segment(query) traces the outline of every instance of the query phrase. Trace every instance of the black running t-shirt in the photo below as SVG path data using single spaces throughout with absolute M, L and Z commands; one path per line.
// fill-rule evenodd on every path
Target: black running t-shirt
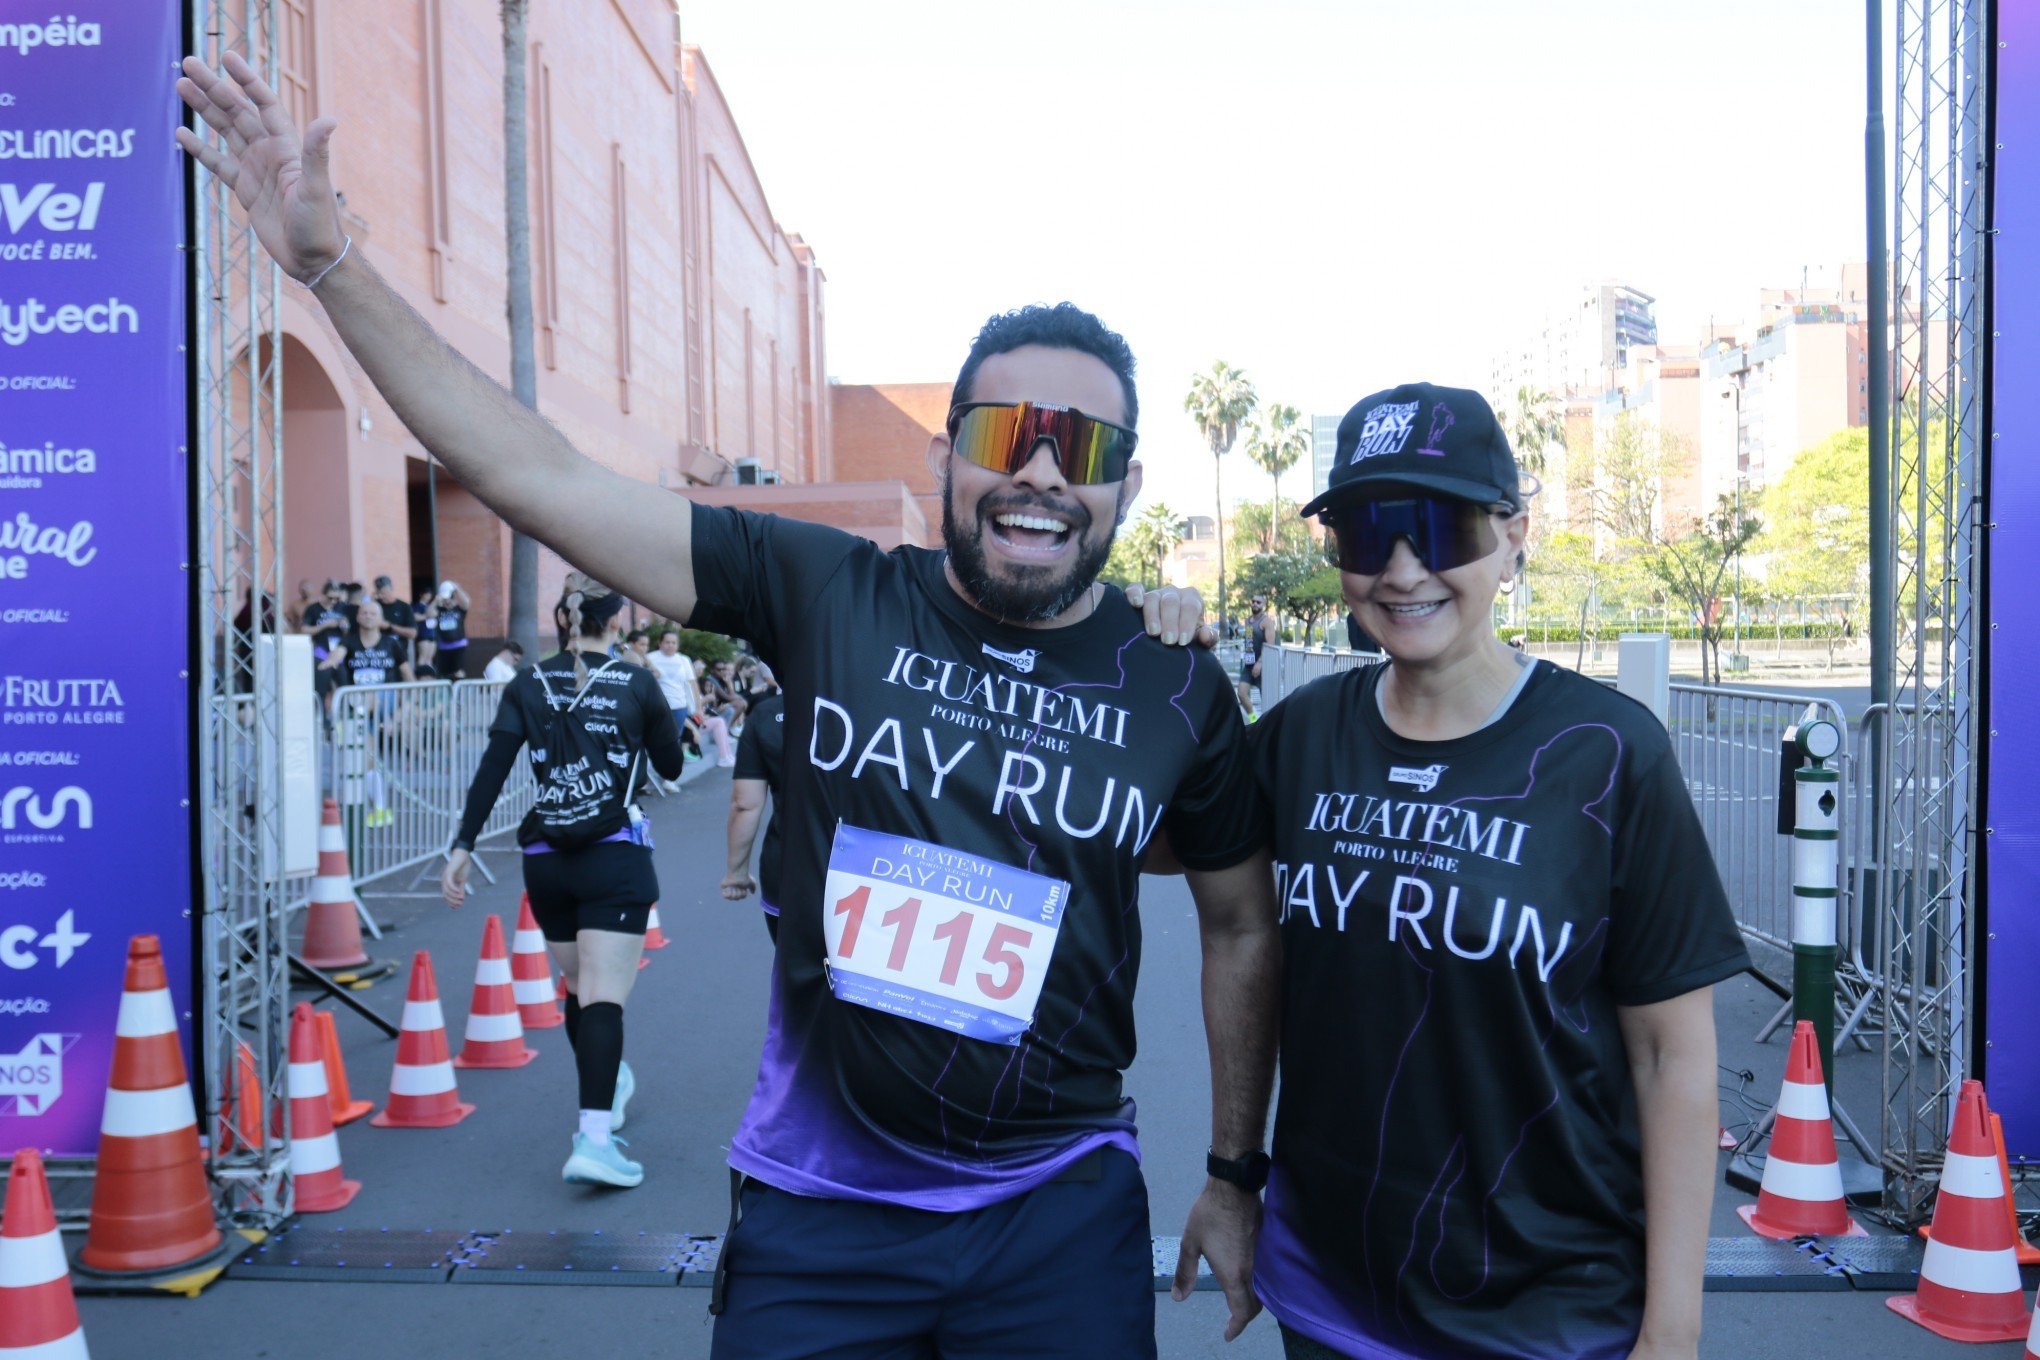
M 1265 1227 L 1255 1261 L 1256 1290 L 1281 1321 L 1342 1353 L 1374 1360 L 1429 1360 L 1465 1356 L 1589 1360 L 1626 1355 L 1642 1319 L 1645 1249 L 1637 1106 L 1615 1008 L 1660 1002 L 1733 976 L 1749 962 L 1665 730 L 1642 706 L 1579 674 L 1541 662 L 1507 713 L 1460 740 L 1418 743 L 1393 734 L 1377 708 L 1380 666 L 1320 679 L 1273 707 L 1252 730 L 1257 783 L 1272 806 L 1285 961 L 1280 1087 Z
M 519 845 L 567 837 L 580 845 L 626 829 L 633 763 L 645 752 L 678 743 L 677 724 L 650 670 L 587 651 L 581 654 L 586 684 L 578 683 L 571 654 L 560 652 L 520 671 L 505 686 L 490 733 L 514 738 L 525 744 L 537 787 L 534 807 L 519 826 Z M 556 712 L 573 728 L 570 749 L 553 749 Z
M 759 780 L 767 785 L 773 801 L 762 838 L 759 861 L 758 884 L 763 907 L 768 914 L 778 915 L 780 894 L 782 846 L 780 804 L 783 794 L 785 706 L 782 696 L 775 692 L 755 703 L 748 711 L 732 774 L 733 778 Z
M 406 660 L 407 651 L 403 639 L 386 632 L 380 633 L 375 643 L 367 644 L 358 632 L 349 632 L 339 641 L 346 654 L 339 667 L 345 677 L 344 683 L 354 685 L 373 685 L 398 682 L 402 680 L 401 668 Z
M 978 1207 L 1025 1192 L 1100 1145 L 1136 1150 L 1134 1111 L 1120 1080 L 1135 1051 L 1133 999 L 1140 958 L 1139 864 L 1158 824 L 1188 868 L 1220 870 L 1252 857 L 1266 837 L 1246 762 L 1243 725 L 1219 664 L 1205 651 L 1162 647 L 1114 588 L 1083 621 L 1058 629 L 1011 628 L 974 611 L 945 579 L 942 553 L 904 546 L 889 553 L 833 528 L 697 505 L 693 515 L 696 625 L 747 635 L 784 684 L 786 752 L 781 913 L 771 1013 L 758 1083 L 731 1148 L 731 1165 L 777 1188 L 811 1196 L 876 1200 L 947 1212 Z M 925 843 L 919 874 L 944 858 L 1066 881 L 1057 939 L 1031 1023 L 1009 1045 L 838 997 L 827 963 L 830 936 L 856 904 L 825 886 L 838 826 Z M 883 920 L 876 905 L 850 954 L 879 976 L 958 922 L 932 911 L 916 925 L 901 902 Z M 948 974 L 1005 991 L 1021 977 L 994 931 L 937 938 L 956 950 Z

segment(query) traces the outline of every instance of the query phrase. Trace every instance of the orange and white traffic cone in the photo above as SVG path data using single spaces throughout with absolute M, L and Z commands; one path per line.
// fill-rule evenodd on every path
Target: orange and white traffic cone
M 2025 1360 L 2040 1360 L 2040 1298 L 2036 1298 L 2036 1307 L 2031 1325 L 2029 1329 L 2026 1343 Z
M 2001 1118 L 1996 1112 L 1990 1112 L 1989 1119 L 1993 1144 L 2003 1186 L 2004 1210 L 2011 1224 L 2016 1259 L 2021 1267 L 2040 1264 L 2040 1249 L 2021 1234 Z M 1922 1226 L 1917 1230 L 1923 1239 L 1931 1239 L 1931 1224 Z
M 370 1121 L 373 1126 L 397 1128 L 435 1128 L 451 1126 L 466 1118 L 476 1107 L 460 1100 L 444 1027 L 444 1021 L 429 953 L 421 950 L 415 954 L 399 1036 L 399 1047 L 392 1075 L 390 1102 Z
M 156 1272 L 202 1260 L 222 1245 L 207 1184 L 195 1110 L 158 937 L 141 934 L 131 939 L 101 1134 L 86 1244 L 78 1257 L 81 1270 L 110 1273 Z
M 1888 1307 L 1942 1337 L 1963 1342 L 2017 1341 L 2030 1335 L 2011 1228 L 2002 1208 L 2002 1185 L 1991 1142 L 1987 1105 L 1981 1083 L 1970 1079 L 1962 1084 L 1916 1294 L 1886 1298 Z
M 368 1114 L 373 1108 L 373 1101 L 353 1099 L 333 1015 L 331 1011 L 317 1011 L 314 1018 L 318 1031 L 329 1093 L 331 1123 L 336 1128 L 352 1122 Z
M 643 948 L 647 951 L 659 950 L 668 946 L 671 942 L 662 929 L 656 902 L 650 909 L 648 924 L 644 939 Z
M 289 1156 L 294 1185 L 294 1205 L 298 1212 L 329 1212 L 345 1207 L 361 1189 L 361 1182 L 345 1179 L 337 1137 L 333 1129 L 322 1037 L 310 1004 L 302 1001 L 293 1010 L 289 1046 L 288 1093 L 291 1121 Z
M 513 938 L 511 963 L 514 995 L 523 1028 L 527 1030 L 556 1027 L 565 1023 L 553 993 L 550 957 L 526 894 L 521 900 L 519 922 Z
M 537 1051 L 526 1046 L 514 989 L 513 977 L 498 918 L 492 914 L 487 916 L 472 998 L 465 1029 L 463 1050 L 454 1061 L 455 1068 L 518 1068 L 536 1059 Z
M 0 1356 L 39 1360 L 88 1360 L 87 1348 L 70 1283 L 68 1268 L 40 1155 L 30 1148 L 15 1153 L 0 1221 Z
M 1754 1232 L 1781 1240 L 1807 1235 L 1866 1236 L 1847 1211 L 1817 1039 L 1811 1021 L 1796 1023 L 1757 1204 L 1739 1206 L 1737 1212 Z
M 302 949 L 303 961 L 322 969 L 363 965 L 370 961 L 363 947 L 355 895 L 337 800 L 326 798 L 319 832 L 317 873 L 309 891 Z
M 260 1150 L 264 1146 L 262 1109 L 263 1095 L 254 1052 L 245 1042 L 237 1041 L 232 1077 L 221 1105 L 215 1148 L 221 1150 L 231 1147 L 237 1140 L 241 1147 Z

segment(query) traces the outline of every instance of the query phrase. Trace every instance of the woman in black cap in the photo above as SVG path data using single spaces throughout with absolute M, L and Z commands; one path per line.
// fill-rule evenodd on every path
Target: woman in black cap
M 1537 1357 L 1541 1360 L 1695 1356 L 1715 1153 L 1716 1062 L 1710 989 L 1748 961 L 1664 728 L 1646 709 L 1599 683 L 1508 648 L 1492 631 L 1495 594 L 1524 570 L 1527 517 L 1515 462 L 1489 404 L 1472 392 L 1417 383 L 1367 397 L 1343 418 L 1328 490 L 1304 509 L 1331 529 L 1350 611 L 1389 659 L 1318 680 L 1271 708 L 1253 731 L 1258 778 L 1271 805 L 1286 951 L 1281 1087 L 1255 1288 L 1282 1324 L 1291 1357 Z
M 579 1125 L 562 1176 L 570 1182 L 632 1187 L 642 1182 L 642 1166 L 623 1155 L 615 1134 L 635 1085 L 623 1053 L 623 1006 L 635 978 L 650 910 L 659 896 L 649 826 L 631 799 L 647 759 L 662 778 L 677 778 L 684 762 L 675 720 L 650 670 L 610 657 L 620 633 L 623 597 L 577 573 L 570 573 L 555 615 L 562 650 L 508 681 L 442 877 L 442 895 L 456 908 L 465 896 L 472 849 L 520 749 L 528 747 L 537 789 L 535 805 L 518 830 L 525 884 L 534 915 L 567 982 L 566 1021 L 579 1075 Z

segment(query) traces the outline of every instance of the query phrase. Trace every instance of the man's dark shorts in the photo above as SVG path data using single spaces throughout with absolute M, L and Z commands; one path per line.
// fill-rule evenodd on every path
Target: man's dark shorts
M 729 1273 L 726 1308 L 715 1324 L 712 1360 L 874 1360 L 897 1357 L 985 1360 L 1053 1356 L 1061 1360 L 1151 1360 L 1155 1356 L 1153 1268 L 1147 1195 L 1141 1172 L 1131 1155 L 1109 1148 L 1082 1160 L 1063 1178 L 1001 1203 L 961 1213 L 939 1213 L 857 1201 L 811 1199 L 750 1182 L 743 1191 L 743 1216 L 724 1247 Z

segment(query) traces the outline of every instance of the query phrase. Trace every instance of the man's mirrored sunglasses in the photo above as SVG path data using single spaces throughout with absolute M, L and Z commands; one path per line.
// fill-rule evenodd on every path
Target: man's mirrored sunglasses
M 1041 441 L 1049 441 L 1066 482 L 1082 486 L 1124 481 L 1138 437 L 1134 430 L 1066 406 L 1030 402 L 1008 403 L 971 403 L 959 404 L 948 413 L 947 429 L 954 452 L 972 463 L 1011 476 L 1027 464 Z
M 1494 517 L 1514 511 L 1442 496 L 1404 499 L 1356 502 L 1328 509 L 1319 517 L 1332 529 L 1340 570 L 1361 575 L 1378 575 L 1386 569 L 1398 540 L 1407 540 L 1419 560 L 1432 572 L 1442 572 L 1470 564 L 1492 554 L 1500 541 Z

